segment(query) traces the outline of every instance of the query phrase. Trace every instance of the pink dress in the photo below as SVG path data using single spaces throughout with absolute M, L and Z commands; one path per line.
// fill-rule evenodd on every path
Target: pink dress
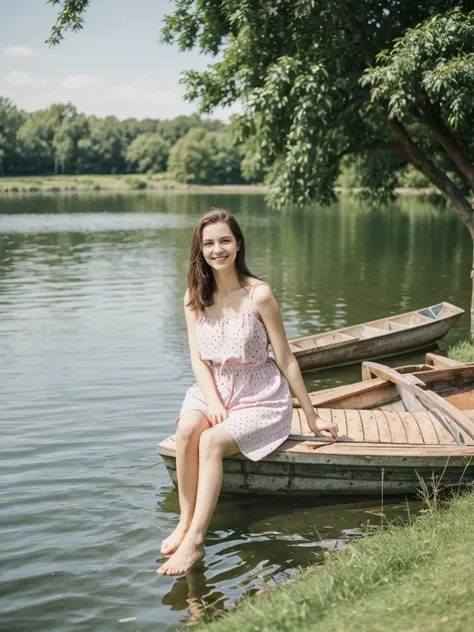
M 201 358 L 210 366 L 221 401 L 228 412 L 228 418 L 219 425 L 229 433 L 245 456 L 254 461 L 259 460 L 270 453 L 286 440 L 290 432 L 292 415 L 292 401 L 288 384 L 269 352 L 269 344 L 265 327 L 252 310 L 252 297 L 256 284 L 250 293 L 250 310 L 225 318 L 214 318 L 202 313 L 197 321 L 196 334 Z M 188 389 L 179 416 L 189 410 L 196 409 L 207 415 L 207 407 L 202 390 L 195 384 Z

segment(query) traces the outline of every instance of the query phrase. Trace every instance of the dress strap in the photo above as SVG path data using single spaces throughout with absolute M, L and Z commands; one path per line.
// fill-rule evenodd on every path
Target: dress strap
M 269 284 L 262 282 L 261 282 L 254 284 L 250 293 L 250 309 L 252 308 L 254 291 L 255 291 L 256 288 L 262 285 L 267 285 Z

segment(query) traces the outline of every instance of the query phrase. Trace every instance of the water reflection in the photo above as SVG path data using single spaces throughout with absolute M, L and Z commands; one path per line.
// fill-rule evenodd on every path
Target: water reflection
M 323 563 L 325 551 L 342 548 L 347 540 L 364 534 L 353 526 L 376 526 L 380 524 L 381 509 L 373 498 L 335 497 L 315 497 L 284 498 L 249 496 L 221 496 L 206 542 L 206 558 L 188 575 L 174 580 L 170 589 L 163 599 L 163 603 L 173 605 L 174 609 L 184 611 L 182 621 L 189 622 L 229 608 L 244 595 L 255 594 L 289 579 L 308 566 Z M 176 526 L 178 519 L 178 496 L 175 490 L 161 490 L 157 505 L 164 536 Z M 407 519 L 407 505 L 404 497 L 393 499 L 383 507 L 384 520 L 394 521 Z M 413 515 L 422 505 L 411 498 L 409 510 Z M 157 562 L 162 563 L 165 558 L 159 558 Z

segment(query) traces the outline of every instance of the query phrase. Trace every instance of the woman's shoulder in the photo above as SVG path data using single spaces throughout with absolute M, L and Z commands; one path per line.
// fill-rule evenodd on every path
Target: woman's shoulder
M 264 300 L 273 296 L 273 293 L 270 285 L 268 282 L 258 279 L 252 278 L 247 280 L 248 291 L 252 296 L 254 300 Z

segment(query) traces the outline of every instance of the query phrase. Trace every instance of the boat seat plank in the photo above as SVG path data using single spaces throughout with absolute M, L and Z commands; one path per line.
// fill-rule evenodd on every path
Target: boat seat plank
M 407 438 L 407 434 L 403 423 L 397 411 L 383 409 L 383 413 L 390 428 L 391 435 L 392 439 L 392 443 L 399 444 L 405 444 L 408 442 Z
M 372 410 L 378 427 L 380 442 L 385 443 L 392 443 L 392 438 L 389 425 L 382 410 Z
M 439 445 L 439 439 L 436 427 L 433 422 L 429 414 L 425 411 L 421 412 L 419 411 L 413 413 L 422 434 L 424 443 L 428 445 Z
M 367 410 L 361 410 L 360 412 L 364 435 L 364 441 L 372 443 L 372 442 L 379 443 L 380 441 L 378 426 L 374 415 L 373 411 Z
M 363 427 L 360 415 L 360 411 L 352 409 L 346 410 L 347 432 L 348 436 L 354 440 L 352 441 L 363 442 L 364 440 L 364 434 Z
M 414 416 L 413 412 L 400 412 L 399 415 L 402 422 L 405 428 L 406 433 L 408 442 L 414 444 L 424 444 L 423 436 L 419 427 L 416 419 Z
M 343 409 L 332 409 L 332 420 L 337 424 L 338 428 L 338 432 L 339 436 L 348 436 L 348 429 L 346 417 L 346 411 Z

